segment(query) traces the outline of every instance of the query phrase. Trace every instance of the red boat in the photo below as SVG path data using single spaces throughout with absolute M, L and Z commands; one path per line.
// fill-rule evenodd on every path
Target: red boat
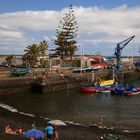
M 101 87 L 87 86 L 81 86 L 79 89 L 80 92 L 85 93 L 104 93 L 108 92 L 109 94 L 110 90 L 114 90 L 114 87 L 109 87 L 111 88 L 107 87 L 109 88 Z
M 131 93 L 126 93 L 128 94 L 124 94 L 124 96 L 133 96 L 133 94 Z
M 140 91 L 140 87 L 138 87 L 134 89 L 136 89 L 136 90 Z
M 123 95 L 127 96 L 132 96 L 140 94 L 140 91 L 134 91 L 136 92 L 130 92 Z
M 80 92 L 89 93 L 96 93 L 96 91 L 95 87 L 90 87 L 92 86 L 88 87 L 90 86 L 85 87 L 87 86 L 81 86 L 79 89 Z

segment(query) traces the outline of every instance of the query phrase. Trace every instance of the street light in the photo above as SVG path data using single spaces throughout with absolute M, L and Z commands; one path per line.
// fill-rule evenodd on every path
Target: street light
M 81 63 L 80 67 L 81 69 L 80 73 L 82 76 L 83 63 L 84 52 L 84 48 L 81 44 L 77 45 L 80 47 L 81 53 Z

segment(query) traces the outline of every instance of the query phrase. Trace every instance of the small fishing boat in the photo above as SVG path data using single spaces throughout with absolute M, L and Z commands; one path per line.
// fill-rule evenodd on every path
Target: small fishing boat
M 104 80 L 106 81 L 101 81 L 100 84 L 100 86 L 107 86 L 114 85 L 114 80 Z
M 124 96 L 132 96 L 140 94 L 140 91 L 134 91 L 126 93 L 125 92 Z
M 94 89 L 96 89 L 96 93 L 109 93 L 110 92 L 109 88 L 105 87 L 101 87 L 97 88 Z
M 140 88 L 135 88 L 134 86 L 130 86 L 127 88 L 116 88 L 113 90 L 111 90 L 111 95 L 118 95 L 131 96 L 140 94 Z
M 121 83 L 118 84 L 114 83 L 115 79 L 114 77 L 115 75 L 113 70 L 113 79 L 105 80 L 101 81 L 101 79 L 99 79 L 99 78 L 95 80 L 95 74 L 93 70 L 91 80 L 93 84 L 94 81 L 95 86 L 81 86 L 79 89 L 80 92 L 89 93 L 107 93 L 108 91 L 108 93 L 112 90 L 113 92 L 115 88 L 117 87 L 121 87 L 124 85 Z
M 140 87 L 136 87 L 135 89 L 139 91 L 140 91 Z
M 123 95 L 123 90 L 121 89 L 115 88 L 115 89 L 110 91 L 111 95 Z
M 96 93 L 96 88 L 93 86 L 81 86 L 79 89 L 80 92 L 85 93 Z
M 85 68 L 75 69 L 74 68 L 73 73 L 82 73 L 95 71 L 101 69 L 97 67 L 87 67 Z
M 112 90 L 113 90 L 118 87 L 122 87 L 123 85 L 121 82 L 120 84 L 116 84 L 104 86 L 80 86 L 79 91 L 83 93 L 108 93 Z
M 28 73 L 30 69 L 29 68 L 21 69 L 20 69 L 15 68 L 11 70 L 11 74 L 14 75 L 24 75 Z

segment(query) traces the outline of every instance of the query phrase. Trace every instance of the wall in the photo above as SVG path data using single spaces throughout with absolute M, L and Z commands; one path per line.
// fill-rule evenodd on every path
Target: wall
M 34 78 L 30 79 L 32 78 L 24 78 L 16 77 L 18 78 L 10 77 L 4 77 L 0 79 L 0 95 L 2 95 L 16 93 L 30 92 L 31 90 L 31 85 L 35 80 Z
M 49 93 L 55 92 L 58 91 L 73 89 L 79 88 L 79 86 L 85 85 L 89 85 L 89 82 L 87 78 L 83 77 L 67 77 L 67 76 L 63 78 L 59 77 L 51 78 L 47 78 L 39 79 L 32 84 L 32 92 L 39 92 L 44 94 Z
M 0 95 L 3 95 L 15 93 L 27 93 L 32 92 L 43 93 L 45 94 L 60 91 L 62 90 L 77 89 L 81 86 L 91 85 L 90 78 L 91 74 L 89 73 L 85 74 L 81 74 L 83 75 L 78 74 L 66 75 L 64 78 L 59 76 L 55 76 L 42 78 L 29 78 L 19 77 L 15 78 L 13 77 L 9 77 L 1 78 L 0 81 Z M 119 82 L 127 82 L 133 80 L 140 79 L 140 72 L 126 72 L 124 73 L 118 73 L 116 74 L 118 78 Z M 106 74 L 103 74 L 99 73 L 95 75 L 99 77 L 105 78 Z M 109 78 L 111 77 L 107 76 L 108 79 L 111 79 Z

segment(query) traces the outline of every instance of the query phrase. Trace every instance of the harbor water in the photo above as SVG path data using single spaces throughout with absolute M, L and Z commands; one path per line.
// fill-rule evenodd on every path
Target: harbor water
M 132 132 L 140 130 L 140 95 L 136 95 L 131 97 L 119 96 L 112 96 L 108 93 L 104 93 L 88 94 L 79 93 L 79 92 L 78 88 L 77 90 L 63 91 L 55 93 L 43 95 L 44 94 L 38 94 L 30 93 L 9 95 L 1 96 L 0 99 L 0 108 L 11 111 L 14 114 L 27 115 L 31 117 L 38 117 L 46 119 L 60 119 L 66 122 L 76 123 L 87 126 L 98 125 L 99 117 L 102 116 L 104 121 L 104 125 L 110 127 L 111 129 L 111 127 L 122 130 L 123 131 L 132 131 Z M 140 80 L 136 80 L 129 83 L 130 84 L 140 88 Z

